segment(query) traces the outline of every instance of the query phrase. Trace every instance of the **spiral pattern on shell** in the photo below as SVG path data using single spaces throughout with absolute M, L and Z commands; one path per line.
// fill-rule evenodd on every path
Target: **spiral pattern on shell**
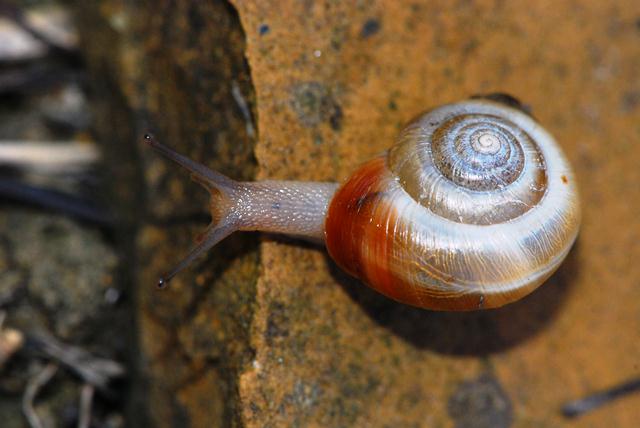
M 539 147 L 526 130 L 529 126 L 522 127 L 505 117 L 505 107 L 494 103 L 475 101 L 472 105 L 477 107 L 472 110 L 469 103 L 446 106 L 432 111 L 411 123 L 400 136 L 398 144 L 391 149 L 389 155 L 389 167 L 398 177 L 402 186 L 417 202 L 443 217 L 456 222 L 470 224 L 493 224 L 516 218 L 538 204 L 547 189 L 546 165 Z M 512 114 L 527 115 L 510 108 Z
M 442 106 L 423 114 L 408 125 L 385 157 L 369 162 L 338 190 L 327 216 L 327 246 L 330 253 L 342 267 L 387 296 L 409 304 L 433 309 L 468 310 L 501 306 L 528 294 L 550 276 L 566 256 L 577 235 L 580 219 L 578 195 L 573 172 L 555 140 L 531 117 L 522 111 L 497 102 L 479 99 Z M 338 218 L 343 228 L 338 233 L 333 223 Z

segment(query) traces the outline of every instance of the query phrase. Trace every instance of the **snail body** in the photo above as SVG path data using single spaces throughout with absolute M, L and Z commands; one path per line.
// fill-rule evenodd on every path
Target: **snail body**
M 434 310 L 470 310 L 499 307 L 525 296 L 546 280 L 565 258 L 577 236 L 580 220 L 578 193 L 570 166 L 555 140 L 530 116 L 517 108 L 486 99 L 475 99 L 439 107 L 416 118 L 401 133 L 396 144 L 386 153 L 365 163 L 342 184 L 280 181 L 236 182 L 189 160 L 147 137 L 147 142 L 191 171 L 194 179 L 208 188 L 212 196 L 212 222 L 203 239 L 176 268 L 160 281 L 161 285 L 199 255 L 236 230 L 258 230 L 304 237 L 324 242 L 330 255 L 341 268 L 388 297 L 407 304 Z

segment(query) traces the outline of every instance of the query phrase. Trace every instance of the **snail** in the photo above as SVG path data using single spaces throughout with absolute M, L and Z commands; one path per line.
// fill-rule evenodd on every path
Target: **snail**
M 193 161 L 160 144 L 149 133 L 144 137 L 147 144 L 190 171 L 193 179 L 211 192 L 211 224 L 185 259 L 158 282 L 162 287 L 180 270 L 234 231 L 260 231 L 280 233 L 321 241 L 337 265 L 379 292 L 399 302 L 427 309 L 463 311 L 498 307 L 522 298 L 544 282 L 565 259 L 577 236 L 580 220 L 579 196 L 572 169 L 554 138 L 521 108 L 492 98 L 473 98 L 462 102 L 440 106 L 417 117 L 402 130 L 395 145 L 382 155 L 363 164 L 341 185 L 334 183 L 283 181 L 238 182 Z

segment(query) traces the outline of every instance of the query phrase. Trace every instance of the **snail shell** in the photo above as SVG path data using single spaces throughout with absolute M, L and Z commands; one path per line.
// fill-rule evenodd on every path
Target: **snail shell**
M 396 144 L 387 153 L 364 164 L 344 184 L 277 181 L 238 183 L 187 159 L 147 137 L 147 142 L 167 156 L 191 170 L 195 179 L 211 191 L 213 222 L 200 244 L 169 274 L 169 278 L 200 254 L 236 230 L 258 230 L 283 233 L 324 241 L 329 253 L 339 266 L 388 297 L 410 305 L 436 310 L 469 310 L 498 307 L 523 297 L 547 279 L 565 258 L 577 236 L 580 220 L 579 200 L 573 172 L 555 140 L 529 115 L 517 108 L 487 99 L 473 99 L 436 108 L 416 118 L 402 131 Z
M 577 235 L 580 218 L 577 189 L 571 168 L 554 139 L 527 114 L 502 104 L 485 100 L 471 100 L 440 107 L 417 118 L 404 129 L 395 145 L 387 154 L 364 165 L 338 190 L 329 207 L 326 223 L 326 243 L 329 253 L 341 267 L 389 297 L 411 305 L 440 310 L 467 310 L 502 306 L 526 295 L 547 279 L 565 258 Z

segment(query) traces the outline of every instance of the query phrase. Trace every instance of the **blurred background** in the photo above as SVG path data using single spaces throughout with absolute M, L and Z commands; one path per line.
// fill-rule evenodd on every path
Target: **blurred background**
M 0 0 L 0 427 L 194 427 L 225 426 L 260 427 L 636 427 L 640 416 L 640 221 L 640 11 L 637 1 L 413 1 L 284 1 L 106 0 L 87 2 L 40 0 Z M 207 197 L 184 173 L 141 146 L 139 137 L 148 131 L 186 155 L 241 181 L 262 178 L 343 181 L 356 166 L 389 147 L 404 124 L 425 108 L 491 92 L 509 93 L 522 101 L 559 142 L 575 168 L 582 196 L 584 219 L 579 240 L 561 269 L 533 295 L 500 310 L 460 314 L 425 312 L 389 301 L 340 272 L 321 249 L 281 237 L 235 234 L 161 292 L 153 288 L 158 274 L 177 261 L 208 222 Z
M 115 222 L 105 198 L 103 156 L 92 132 L 92 116 L 88 99 L 90 81 L 80 49 L 80 34 L 69 5 L 51 1 L 4 2 L 0 3 L 0 245 L 0 418 L 2 427 L 100 426 L 105 427 L 125 426 L 128 369 L 133 341 L 130 296 L 120 275 L 121 261 L 114 236 Z

